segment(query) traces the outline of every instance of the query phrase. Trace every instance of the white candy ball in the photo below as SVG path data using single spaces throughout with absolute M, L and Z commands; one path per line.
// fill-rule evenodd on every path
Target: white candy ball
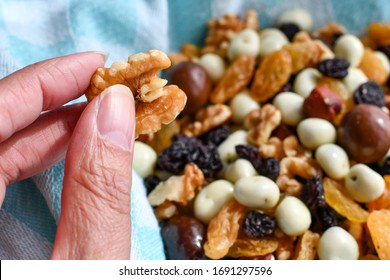
M 390 70 L 390 62 L 389 58 L 382 52 L 380 51 L 376 51 L 374 52 L 375 54 L 382 63 L 384 67 L 387 74 L 387 76 L 389 76 Z
M 264 28 L 260 33 L 260 57 L 264 57 L 275 51 L 279 50 L 285 45 L 289 43 L 289 41 L 287 37 L 283 32 L 276 28 Z
M 322 76 L 322 75 L 317 69 L 313 68 L 305 68 L 297 74 L 293 84 L 293 91 L 305 98 L 307 98 L 315 87 L 317 86 L 318 81 Z
M 304 98 L 300 95 L 293 92 L 281 92 L 273 99 L 273 104 L 276 108 L 280 110 L 282 117 L 282 122 L 288 125 L 295 126 L 304 118 L 303 108 Z
M 247 131 L 243 130 L 238 130 L 229 135 L 229 137 L 222 142 L 217 148 L 220 158 L 222 161 L 227 162 L 235 160 L 238 157 L 235 148 L 238 145 L 244 145 L 248 144 L 247 137 Z
M 225 178 L 231 182 L 234 183 L 241 178 L 254 176 L 258 174 L 254 167 L 253 166 L 248 160 L 244 159 L 237 159 L 236 161 L 232 163 L 226 168 L 225 173 Z
M 281 25 L 285 23 L 293 23 L 297 25 L 302 29 L 305 30 L 311 30 L 313 22 L 312 16 L 311 15 L 307 10 L 299 8 L 295 8 L 297 9 L 291 9 L 284 12 L 279 16 L 277 23 L 279 25 Z
M 367 77 L 361 69 L 353 67 L 350 67 L 348 70 L 348 75 L 342 80 L 345 85 L 352 96 L 352 94 L 360 85 L 368 81 L 368 79 Z
M 234 186 L 229 182 L 225 180 L 217 180 L 202 188 L 195 198 L 194 205 L 194 213 L 195 217 L 201 221 L 206 224 L 216 215 L 225 203 L 229 200 L 233 198 L 233 192 Z
M 357 201 L 363 203 L 370 202 L 375 200 L 381 196 L 385 190 L 385 182 L 382 176 L 366 165 L 364 164 L 357 164 L 352 166 L 350 170 L 345 179 L 345 186 L 352 198 Z
M 230 60 L 233 60 L 240 55 L 257 56 L 260 52 L 260 39 L 259 35 L 255 30 L 251 29 L 245 29 L 239 33 L 235 36 L 233 38 L 229 45 L 227 55 Z
M 350 168 L 349 159 L 347 154 L 344 149 L 335 144 L 329 143 L 319 146 L 315 152 L 315 158 L 318 163 L 328 176 L 336 180 L 344 178 L 348 173 Z
M 354 237 L 341 227 L 335 226 L 327 229 L 322 235 L 319 240 L 317 252 L 319 259 L 324 260 L 357 260 L 359 256 L 359 250 L 358 245 Z
M 315 149 L 321 145 L 329 143 L 335 143 L 336 139 L 336 130 L 332 123 L 324 119 L 318 118 L 306 118 L 297 125 L 297 131 L 298 137 L 303 146 L 310 149 Z
M 152 147 L 140 141 L 135 141 L 134 145 L 133 164 L 133 168 L 137 173 L 140 177 L 144 178 L 152 174 L 153 174 L 154 169 L 157 162 L 157 154 Z
M 208 53 L 201 56 L 198 62 L 207 72 L 213 81 L 214 82 L 216 82 L 224 75 L 226 66 L 224 61 L 219 55 L 211 53 Z
M 279 199 L 280 193 L 279 189 L 275 182 L 268 178 L 264 176 L 255 176 L 251 177 L 245 177 L 240 179 L 235 183 L 234 188 L 234 198 L 239 202 L 244 205 L 248 207 L 264 210 L 270 209 L 275 206 Z
M 275 211 L 275 215 L 276 221 L 281 230 L 286 234 L 292 236 L 297 236 L 302 234 L 309 229 L 311 222 L 311 215 L 309 210 L 307 206 L 299 199 L 293 196 L 286 196 L 280 203 L 277 207 Z
M 357 37 L 351 34 L 347 34 L 343 35 L 337 39 L 334 46 L 334 50 L 336 57 L 343 58 L 347 60 L 350 64 L 351 67 L 357 67 L 360 63 L 362 59 L 364 52 L 364 47 L 360 39 Z
M 247 90 L 239 93 L 233 97 L 229 104 L 232 111 L 232 119 L 234 122 L 239 124 L 243 122 L 245 118 L 252 110 L 260 108 L 260 104 L 255 100 L 251 97 Z

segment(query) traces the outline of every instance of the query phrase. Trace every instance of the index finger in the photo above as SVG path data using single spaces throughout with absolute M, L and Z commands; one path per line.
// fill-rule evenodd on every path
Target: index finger
M 101 54 L 92 52 L 85 52 L 51 59 L 28 66 L 0 80 L 0 143 L 8 138 L 15 132 L 24 128 L 36 120 L 43 111 L 54 109 L 82 95 L 88 87 L 91 78 L 96 69 L 104 65 L 104 59 Z

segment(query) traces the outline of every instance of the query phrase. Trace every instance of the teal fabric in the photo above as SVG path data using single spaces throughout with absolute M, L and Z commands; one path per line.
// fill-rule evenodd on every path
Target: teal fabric
M 261 27 L 271 26 L 282 11 L 295 7 L 305 8 L 313 12 L 314 29 L 331 20 L 344 24 L 350 32 L 360 34 L 371 20 L 390 21 L 390 6 L 387 0 L 368 1 L 364 0 L 242 0 L 116 0 L 112 1 L 92 0 L 78 1 L 72 0 L 62 1 L 40 0 L 0 0 L 0 78 L 13 72 L 29 64 L 48 58 L 84 51 L 106 51 L 111 53 L 106 65 L 125 59 L 131 54 L 155 48 L 167 52 L 179 50 L 181 45 L 186 42 L 202 45 L 207 31 L 207 20 L 231 12 L 241 15 L 249 8 L 255 8 L 259 13 Z M 50 169 L 29 179 L 16 183 L 8 188 L 5 201 L 0 212 L 0 259 L 34 259 L 49 258 L 61 207 L 60 201 L 63 176 L 63 161 Z M 132 213 L 133 241 L 131 255 L 133 259 L 164 259 L 164 252 L 157 222 L 147 201 L 141 178 L 134 175 L 132 195 Z

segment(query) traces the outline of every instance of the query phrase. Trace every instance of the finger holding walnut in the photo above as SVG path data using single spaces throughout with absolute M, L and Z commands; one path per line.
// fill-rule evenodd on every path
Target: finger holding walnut
M 136 112 L 136 127 L 135 136 L 137 139 L 139 135 L 153 133 L 159 130 L 162 124 L 167 124 L 174 120 L 183 109 L 187 100 L 185 93 L 175 85 L 166 86 L 167 81 L 157 76 L 158 72 L 169 67 L 172 63 L 166 54 L 158 50 L 150 50 L 150 51 L 129 56 L 128 61 L 120 61 L 113 63 L 110 68 L 98 68 L 92 78 L 90 85 L 85 94 L 89 102 L 105 89 L 115 84 L 122 84 L 130 88 L 134 96 Z

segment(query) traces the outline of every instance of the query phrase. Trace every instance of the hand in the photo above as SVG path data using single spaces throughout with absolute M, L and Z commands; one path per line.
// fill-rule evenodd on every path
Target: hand
M 130 259 L 130 198 L 132 166 L 132 152 L 134 140 L 135 113 L 133 95 L 127 87 L 119 85 L 110 87 L 88 104 L 84 103 L 59 107 L 82 95 L 88 87 L 91 77 L 96 69 L 104 64 L 103 56 L 95 53 L 87 52 L 53 59 L 34 64 L 0 80 L 0 206 L 4 199 L 6 187 L 12 183 L 43 171 L 65 157 L 65 165 L 60 217 L 52 255 L 52 259 Z

